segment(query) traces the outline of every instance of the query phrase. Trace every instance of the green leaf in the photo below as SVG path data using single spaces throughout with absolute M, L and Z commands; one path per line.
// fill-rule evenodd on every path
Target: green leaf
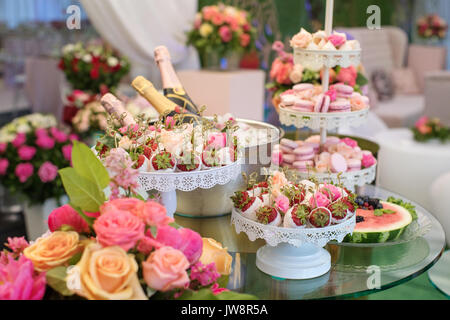
M 217 280 L 218 285 L 219 283 L 219 287 L 224 288 L 228 285 L 229 279 L 229 275 L 223 275 L 218 279 Z
M 356 83 L 357 84 L 361 87 L 367 84 L 368 84 L 368 80 L 362 73 L 358 72 L 357 74 Z
M 181 226 L 175 222 L 173 222 L 168 225 L 177 229 L 179 229 L 183 227 Z
M 77 211 L 77 212 L 87 223 L 90 228 L 92 228 L 92 226 L 95 220 L 95 218 L 90 217 L 85 214 L 80 208 L 71 203 L 70 204 L 70 205 L 73 209 Z
M 74 145 L 72 151 L 72 161 L 73 167 L 78 174 L 83 177 L 96 183 L 99 189 L 103 190 L 109 185 L 110 179 L 109 175 L 106 169 L 101 162 L 95 155 L 89 147 L 82 143 L 74 141 Z
M 89 212 L 98 212 L 100 207 L 105 201 L 105 196 L 102 190 L 96 184 L 89 180 L 81 176 L 76 172 L 74 168 L 69 167 L 59 170 L 59 171 L 65 190 L 70 199 L 70 202 L 75 206 L 80 208 L 81 210 Z
M 66 281 L 67 268 L 62 266 L 51 269 L 46 272 L 46 280 L 48 285 L 53 289 L 62 295 L 66 296 L 70 296 L 74 294 L 74 293 L 67 288 Z
M 153 237 L 154 238 L 158 237 L 157 236 L 157 227 L 155 226 L 150 226 L 150 230 L 151 234 Z
M 82 255 L 83 252 L 79 252 L 77 253 L 70 258 L 68 262 L 69 265 L 74 265 L 78 263 L 81 259 Z
M 147 297 L 149 297 L 149 298 L 153 296 L 156 292 L 157 294 L 157 290 L 155 290 L 147 286 L 146 291 Z

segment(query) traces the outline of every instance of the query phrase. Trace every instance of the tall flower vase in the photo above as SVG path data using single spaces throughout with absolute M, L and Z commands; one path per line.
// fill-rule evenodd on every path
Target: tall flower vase
M 48 230 L 48 225 L 47 221 L 49 216 L 52 211 L 60 206 L 68 203 L 68 197 L 64 196 L 60 198 L 60 204 L 53 198 L 45 200 L 45 202 L 41 204 L 27 205 L 24 208 L 24 213 L 25 223 L 27 231 L 27 236 L 28 240 L 35 240 L 43 234 Z
M 240 68 L 240 62 L 242 58 L 242 54 L 238 52 L 230 52 L 224 55 L 220 55 L 217 51 L 205 51 L 200 54 L 202 68 L 207 70 L 224 71 L 229 71 L 236 70 Z

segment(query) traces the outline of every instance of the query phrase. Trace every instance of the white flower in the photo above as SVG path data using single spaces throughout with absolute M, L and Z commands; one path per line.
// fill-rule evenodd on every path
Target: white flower
M 89 63 L 92 61 L 92 56 L 89 54 L 85 54 L 82 59 L 84 62 Z
M 21 124 L 17 127 L 16 131 L 19 133 L 27 133 L 31 131 L 31 130 L 30 126 L 26 123 L 25 124 Z
M 121 148 L 125 150 L 131 149 L 130 148 L 132 144 L 132 141 L 126 136 L 124 136 L 119 142 L 119 148 Z
M 66 45 L 62 48 L 62 51 L 64 55 L 71 53 L 75 48 L 76 47 L 72 44 L 68 44 Z
M 115 57 L 111 57 L 113 56 L 109 57 L 108 56 L 107 63 L 110 67 L 114 67 L 118 65 L 119 64 L 119 60 Z

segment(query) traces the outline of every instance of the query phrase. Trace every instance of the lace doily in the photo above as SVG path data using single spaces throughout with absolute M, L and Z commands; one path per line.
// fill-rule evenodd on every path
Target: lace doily
M 369 108 L 357 111 L 349 112 L 332 112 L 328 113 L 306 112 L 301 112 L 286 108 L 280 105 L 279 112 L 279 119 L 281 124 L 289 126 L 293 125 L 298 128 L 302 128 L 306 127 L 314 130 L 318 130 L 321 128 L 325 128 L 328 130 L 332 130 L 340 127 L 347 126 L 357 127 L 363 124 L 367 119 Z
M 140 172 L 138 179 L 141 186 L 145 191 L 154 190 L 161 192 L 168 192 L 177 190 L 186 191 L 192 191 L 198 188 L 207 189 L 211 188 L 218 184 L 223 185 L 236 178 L 241 172 L 241 159 L 231 164 L 222 167 L 218 167 L 206 170 L 191 172 L 177 172 L 169 173 L 147 172 Z
M 352 233 L 356 224 L 356 216 L 355 214 L 347 220 L 339 224 L 321 228 L 304 228 L 300 229 L 279 227 L 264 225 L 258 222 L 246 218 L 233 209 L 231 219 L 231 223 L 235 225 L 236 233 L 245 232 L 250 240 L 254 241 L 258 238 L 265 240 L 270 246 L 275 246 L 281 243 L 288 243 L 297 247 L 299 247 L 304 243 L 310 243 L 323 248 L 329 241 L 334 240 L 341 242 L 347 234 Z
M 311 177 L 315 177 L 319 183 L 327 182 L 328 183 L 338 184 L 340 180 L 343 186 L 352 191 L 354 191 L 356 186 L 361 186 L 372 183 L 375 179 L 376 173 L 376 164 L 371 167 L 356 171 L 342 172 L 338 180 L 338 173 L 314 173 L 302 172 L 291 170 L 296 177 L 298 182 L 305 179 L 309 179 Z
M 312 50 L 300 49 L 296 48 L 294 51 L 294 63 L 302 65 L 305 68 L 310 69 L 314 71 L 318 71 L 324 67 L 331 68 L 336 66 L 340 66 L 346 68 L 352 66 L 357 66 L 360 64 L 361 56 L 361 50 L 345 51 L 336 51 L 316 50 Z

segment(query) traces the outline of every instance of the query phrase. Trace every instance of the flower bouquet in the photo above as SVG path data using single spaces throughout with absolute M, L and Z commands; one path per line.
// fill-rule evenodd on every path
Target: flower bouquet
M 200 55 L 200 59 L 204 68 L 209 67 L 218 67 L 221 63 L 221 59 L 227 57 L 231 60 L 233 54 L 239 58 L 234 61 L 228 61 L 228 67 L 230 68 L 231 62 L 236 62 L 234 67 L 238 67 L 241 55 L 253 49 L 256 36 L 256 30 L 252 27 L 248 12 L 231 6 L 227 6 L 222 3 L 216 5 L 206 6 L 196 15 L 193 28 L 187 35 L 187 44 L 195 47 Z
M 443 125 L 438 118 L 433 118 L 431 119 L 425 116 L 423 116 L 417 121 L 412 129 L 415 140 L 421 142 L 425 142 L 432 139 L 439 139 L 443 143 L 450 141 L 450 128 Z
M 429 14 L 422 17 L 417 21 L 416 25 L 418 34 L 420 38 L 426 39 L 430 39 L 434 38 L 440 40 L 445 39 L 447 34 L 448 26 L 447 22 L 437 14 Z
M 93 101 L 98 100 L 98 94 L 92 94 L 85 92 L 81 90 L 75 89 L 71 93 L 67 94 L 65 104 L 63 111 L 63 122 L 68 125 L 72 125 L 72 122 L 74 117 L 80 109 L 81 109 L 87 104 Z
M 111 48 L 105 45 L 92 44 L 85 46 L 81 42 L 76 44 L 68 44 L 62 48 L 62 55 L 60 60 L 59 67 L 64 73 L 68 82 L 71 84 L 72 88 L 84 91 L 88 91 L 94 94 L 100 93 L 102 91 L 114 91 L 122 78 L 130 71 L 130 64 L 126 57 L 121 56 Z
M 192 230 L 178 226 L 171 218 L 167 217 L 165 208 L 155 201 L 147 201 L 126 195 L 115 199 L 107 199 L 103 190 L 112 182 L 108 171 L 123 164 L 112 161 L 107 170 L 87 146 L 76 142 L 72 151 L 73 165 L 59 171 L 71 204 L 63 206 L 51 212 L 48 221 L 49 231 L 29 245 L 23 238 L 8 239 L 7 245 L 11 250 L 0 253 L 0 299 L 43 299 L 82 298 L 93 300 L 197 299 L 255 299 L 253 296 L 231 292 L 224 288 L 231 270 L 231 257 L 221 244 L 209 238 L 203 238 Z
M 277 111 L 281 101 L 280 94 L 291 89 L 295 84 L 304 83 L 310 83 L 319 86 L 322 84 L 323 72 L 315 71 L 305 68 L 298 64 L 294 64 L 292 53 L 288 53 L 284 51 L 284 44 L 278 40 L 273 43 L 272 49 L 277 52 L 277 56 L 274 60 L 271 67 L 270 74 L 271 83 L 266 84 L 266 88 L 272 93 L 272 102 Z M 366 95 L 368 81 L 364 74 L 363 66 L 360 65 L 356 68 L 352 66 L 345 68 L 338 66 L 330 69 L 329 78 L 329 84 L 331 85 L 339 83 L 343 83 L 354 88 L 355 91 Z
M 26 198 L 30 204 L 39 204 L 50 198 L 58 199 L 65 194 L 60 179 L 57 174 L 58 170 L 70 165 L 71 157 L 72 141 L 78 139 L 77 135 L 67 133 L 57 128 L 55 118 L 51 116 L 46 116 L 39 114 L 34 114 L 18 118 L 0 130 L 0 170 L 1 184 L 13 194 L 18 193 Z

